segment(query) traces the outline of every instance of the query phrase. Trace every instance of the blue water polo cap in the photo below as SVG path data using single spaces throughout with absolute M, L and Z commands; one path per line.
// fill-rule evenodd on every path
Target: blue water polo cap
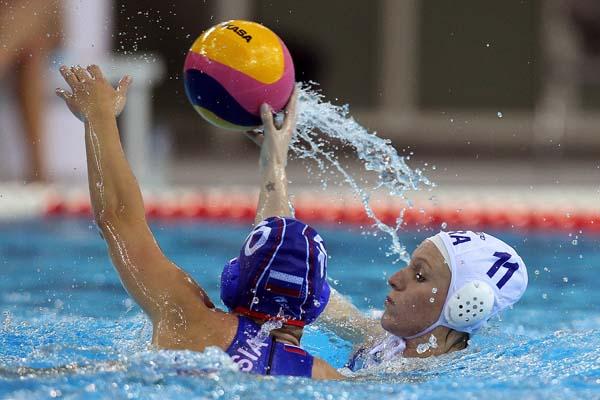
M 330 289 L 327 280 L 327 254 L 323 240 L 314 229 L 300 221 L 292 218 L 270 217 L 255 226 L 245 240 L 238 257 L 231 260 L 226 264 L 221 276 L 221 298 L 230 311 L 261 319 L 282 318 L 288 325 L 303 326 L 315 320 L 325 308 L 329 299 Z

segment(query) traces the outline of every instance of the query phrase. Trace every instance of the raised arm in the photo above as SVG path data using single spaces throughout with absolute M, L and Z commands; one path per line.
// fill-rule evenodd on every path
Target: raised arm
M 268 105 L 263 105 L 261 109 L 261 116 L 264 126 L 264 134 L 251 131 L 247 133 L 251 140 L 261 147 L 260 160 L 260 167 L 262 179 L 255 223 L 259 222 L 271 216 L 291 216 L 292 212 L 288 197 L 288 184 L 286 170 L 288 147 L 295 129 L 297 110 L 297 90 L 295 90 L 286 109 L 286 117 L 280 130 L 274 126 L 272 112 Z M 383 330 L 378 321 L 367 317 L 362 313 L 348 300 L 332 289 L 330 300 L 325 310 L 317 322 L 346 340 L 356 343 L 362 343 L 370 338 L 383 334 Z
M 189 326 L 189 316 L 206 314 L 213 306 L 205 292 L 183 271 L 165 257 L 156 242 L 146 222 L 143 200 L 138 184 L 128 164 L 121 145 L 116 118 L 124 108 L 127 90 L 132 80 L 126 75 L 115 90 L 104 78 L 98 66 L 68 68 L 63 66 L 60 71 L 73 92 L 57 89 L 57 95 L 64 99 L 69 108 L 85 125 L 85 138 L 90 196 L 96 222 L 108 246 L 111 258 L 125 288 L 152 320 L 154 327 L 154 343 L 161 345 L 160 338 L 171 337 L 175 338 L 184 336 Z
M 264 134 L 248 133 L 251 139 L 261 147 L 259 166 L 261 175 L 261 184 L 258 205 L 255 220 L 256 224 L 267 218 L 273 216 L 279 216 L 283 217 L 292 216 L 292 210 L 290 206 L 288 195 L 288 184 L 286 170 L 288 149 L 296 124 L 296 117 L 297 91 L 295 90 L 286 108 L 284 121 L 280 129 L 275 126 L 271 109 L 266 103 L 261 106 L 261 118 L 264 125 Z

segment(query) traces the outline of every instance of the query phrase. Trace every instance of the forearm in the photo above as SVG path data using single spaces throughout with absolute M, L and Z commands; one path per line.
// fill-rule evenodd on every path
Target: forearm
M 141 193 L 137 182 L 127 161 L 121 145 L 119 134 L 114 113 L 102 111 L 95 113 L 85 121 L 85 138 L 88 173 L 88 181 L 91 200 L 96 220 L 100 225 L 109 218 L 126 218 L 138 220 L 145 220 L 144 206 Z
M 383 330 L 378 321 L 366 316 L 359 310 L 346 298 L 332 288 L 329 302 L 323 313 L 317 321 L 320 325 L 333 332 L 344 339 L 354 343 L 361 343 L 369 340 L 383 333 Z
M 264 128 L 264 140 L 261 146 L 260 161 L 261 182 L 258 206 L 254 223 L 258 223 L 266 218 L 274 216 L 287 217 L 292 217 L 293 213 L 288 197 L 288 183 L 286 171 L 287 157 L 290 141 L 295 130 L 297 93 L 295 89 L 285 110 L 285 119 L 280 129 L 276 128 L 273 119 L 272 109 L 266 104 L 261 104 L 261 118 Z
M 126 289 L 155 323 L 155 334 L 171 328 L 180 333 L 188 328 L 186 316 L 198 316 L 213 306 L 201 287 L 196 284 L 191 277 L 165 257 L 155 240 L 146 222 L 141 192 L 124 154 L 121 144 L 115 116 L 120 114 L 125 104 L 127 91 L 132 79 L 128 76 L 122 77 L 116 89 L 105 79 L 98 65 L 91 65 L 86 68 L 61 66 L 59 71 L 73 92 L 58 88 L 56 94 L 63 99 L 73 114 L 85 123 L 85 138 L 90 196 L 96 221 L 101 229 L 114 265 Z
M 256 224 L 268 217 L 275 216 L 287 217 L 292 216 L 292 212 L 289 201 L 288 194 L 288 184 L 285 166 L 285 161 L 277 160 L 271 160 L 265 161 L 261 159 L 261 164 L 260 168 L 261 174 L 261 184 L 258 205 L 255 220 Z

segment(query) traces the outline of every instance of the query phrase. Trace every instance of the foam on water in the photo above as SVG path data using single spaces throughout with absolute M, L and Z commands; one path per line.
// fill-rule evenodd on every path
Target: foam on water
M 213 348 L 201 353 L 181 351 L 158 351 L 150 346 L 152 326 L 136 305 L 132 308 L 106 253 L 105 245 L 86 220 L 50 219 L 0 225 L 0 398 L 20 399 L 73 398 L 98 399 L 143 398 L 271 399 L 279 396 L 288 400 L 327 399 L 405 399 L 424 398 L 465 399 L 474 398 L 501 399 L 509 397 L 524 399 L 598 399 L 600 391 L 600 297 L 597 267 L 600 262 L 598 237 L 582 236 L 575 248 L 565 235 L 522 235 L 495 234 L 515 246 L 538 274 L 532 274 L 529 289 L 520 303 L 473 338 L 467 350 L 428 359 L 399 359 L 352 375 L 352 380 L 345 382 L 325 382 L 283 377 L 265 378 L 239 372 L 224 352 Z M 212 299 L 217 300 L 220 265 L 239 249 L 239 244 L 247 234 L 247 226 L 161 221 L 152 226 L 164 251 L 202 283 Z M 384 298 L 382 272 L 389 274 L 397 268 L 376 250 L 379 245 L 355 232 L 322 228 L 333 255 L 329 270 L 340 279 L 338 290 L 350 296 L 355 304 L 365 311 L 374 304 L 380 305 Z M 302 341 L 303 348 L 338 368 L 343 366 L 352 350 L 352 345 L 316 326 L 308 326 Z M 402 237 L 411 248 L 423 239 L 411 234 Z M 371 261 L 374 268 L 362 268 Z
M 516 398 L 596 398 L 600 388 L 600 337 L 598 329 L 579 331 L 559 331 L 534 338 L 511 334 L 493 327 L 473 340 L 468 350 L 425 359 L 408 359 L 402 358 L 353 374 L 351 382 L 321 382 L 289 377 L 264 378 L 240 373 L 227 354 L 214 347 L 200 353 L 185 351 L 157 351 L 139 343 L 148 343 L 151 333 L 141 314 L 115 321 L 71 317 L 48 313 L 32 319 L 15 318 L 12 325 L 0 337 L 0 398 L 31 399 L 56 397 L 75 398 L 180 398 L 184 396 L 233 399 L 240 398 L 272 399 L 274 394 L 285 399 L 319 399 L 336 398 L 377 399 L 386 398 L 403 399 L 432 397 L 453 399 L 478 398 L 505 398 L 509 393 Z M 323 332 L 314 329 L 310 334 L 324 336 Z
M 397 217 L 394 225 L 387 225 L 376 215 L 370 202 L 372 193 L 376 190 L 383 190 L 387 195 L 396 198 L 410 206 L 405 196 L 407 190 L 414 190 L 433 185 L 419 169 L 412 169 L 408 166 L 404 157 L 400 156 L 389 140 L 380 138 L 358 123 L 349 113 L 349 105 L 338 106 L 326 101 L 313 83 L 301 83 L 299 91 L 297 134 L 290 148 L 297 157 L 316 161 L 320 169 L 318 173 L 325 188 L 327 184 L 326 171 L 333 169 L 339 173 L 361 201 L 367 215 L 373 222 L 373 227 L 388 236 L 391 241 L 388 255 L 396 256 L 397 260 L 408 261 L 409 257 L 405 247 L 397 237 L 403 221 L 402 211 Z M 362 163 L 365 172 L 375 173 L 376 181 L 371 185 L 361 177 L 355 176 L 349 168 L 342 166 L 335 152 L 342 147 L 350 148 Z

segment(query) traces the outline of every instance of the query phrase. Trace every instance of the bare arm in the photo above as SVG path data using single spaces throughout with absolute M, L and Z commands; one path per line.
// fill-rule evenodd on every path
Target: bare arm
M 252 132 L 247 133 L 251 140 L 261 147 L 260 165 L 262 178 L 261 188 L 255 221 L 257 223 L 270 216 L 291 216 L 291 211 L 288 196 L 288 188 L 285 166 L 287 162 L 287 150 L 295 128 L 297 100 L 297 94 L 296 89 L 286 109 L 286 119 L 281 129 L 277 130 L 274 125 L 271 109 L 264 105 L 261 109 L 261 115 L 264 125 L 264 134 Z M 384 332 L 380 326 L 379 322 L 364 315 L 348 300 L 332 289 L 331 297 L 327 306 L 317 322 L 341 337 L 354 343 L 362 343 L 369 338 L 380 335 Z
M 341 374 L 332 366 L 325 361 L 319 358 L 315 357 L 313 363 L 312 374 L 312 378 L 318 380 L 342 380 L 346 378 Z
M 115 90 L 103 77 L 98 66 L 89 66 L 86 71 L 80 67 L 69 68 L 61 67 L 61 73 L 72 90 L 72 94 L 59 88 L 56 93 L 64 99 L 70 109 L 85 125 L 85 137 L 90 195 L 95 219 L 108 246 L 113 263 L 118 272 L 124 287 L 153 321 L 155 338 L 168 336 L 164 332 L 170 332 L 177 336 L 184 336 L 189 327 L 190 316 L 201 316 L 207 313 L 212 306 L 204 291 L 183 271 L 165 257 L 156 242 L 146 222 L 143 200 L 139 187 L 125 157 L 120 141 L 116 118 L 124 107 L 127 89 L 132 79 L 124 76 Z
M 255 220 L 256 224 L 267 218 L 273 216 L 289 217 L 292 213 L 288 197 L 288 183 L 286 171 L 288 149 L 296 124 L 296 114 L 297 94 L 295 89 L 285 111 L 286 116 L 283 124 L 280 129 L 275 128 L 271 108 L 264 103 L 261 108 L 261 116 L 264 126 L 264 135 L 248 133 L 249 137 L 261 147 L 259 166 L 261 174 L 261 184 L 258 205 Z
M 346 298 L 332 288 L 329 302 L 317 322 L 342 338 L 356 344 L 368 343 L 384 334 L 384 331 L 378 320 L 368 317 L 360 311 Z

